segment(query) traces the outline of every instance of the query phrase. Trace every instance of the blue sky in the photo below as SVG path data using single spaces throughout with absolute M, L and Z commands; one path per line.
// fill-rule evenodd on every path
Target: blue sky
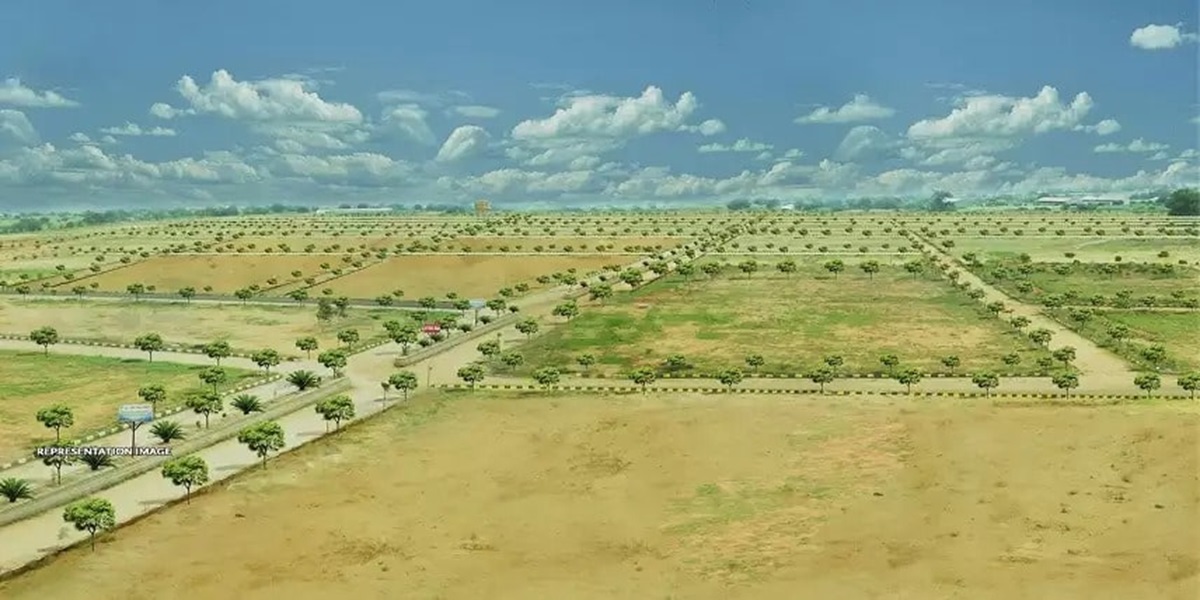
M 1124 192 L 1197 183 L 1198 98 L 1197 7 L 1189 0 L 1136 3 L 1117 0 L 915 0 L 905 3 L 859 0 L 614 0 L 604 3 L 530 1 L 346 2 L 337 5 L 309 0 L 234 2 L 8 0 L 5 7 L 11 25 L 0 40 L 0 210 L 32 204 L 43 207 L 301 202 L 456 202 L 479 198 L 536 204 L 722 202 L 743 196 L 791 199 L 924 195 L 941 188 L 961 196 L 1048 191 Z

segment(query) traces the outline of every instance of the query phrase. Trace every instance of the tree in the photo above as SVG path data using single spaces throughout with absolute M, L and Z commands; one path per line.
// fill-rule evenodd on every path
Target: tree
M 72 449 L 76 447 L 76 444 L 69 442 L 56 441 L 49 445 L 49 452 L 42 457 L 43 464 L 53 469 L 55 473 L 53 480 L 55 484 L 61 484 L 61 471 L 63 467 L 76 463 L 77 457 Z
M 236 396 L 231 402 L 231 406 L 241 411 L 243 415 L 248 415 L 254 412 L 261 412 L 263 408 L 261 401 L 257 396 L 248 393 L 244 393 Z
M 299 392 L 318 387 L 323 379 L 311 371 L 307 370 L 298 370 L 289 373 L 286 379 L 288 383 L 296 387 Z
M 759 354 L 753 354 L 745 357 L 745 362 L 754 374 L 765 365 L 765 358 Z
M 1181 188 L 1174 191 L 1159 201 L 1167 208 L 1168 214 L 1172 216 L 1195 216 L 1200 215 L 1200 189 L 1194 188 Z
M 1161 377 L 1156 373 L 1143 373 L 1136 376 L 1133 383 L 1140 389 L 1147 392 L 1147 398 L 1152 397 L 1153 391 L 1161 388 Z
M 503 364 L 510 369 L 515 369 L 523 363 L 523 356 L 515 351 L 510 351 L 502 354 L 500 359 Z
M 1029 326 L 1031 324 L 1031 320 L 1027 317 L 1018 315 L 1011 318 L 1010 323 L 1013 327 L 1019 330 Z
M 841 272 L 845 270 L 845 265 L 843 261 L 839 259 L 835 259 L 824 263 L 823 268 L 832 274 L 836 280 Z
M 632 382 L 641 387 L 643 393 L 646 393 L 648 386 L 656 380 L 657 376 L 654 369 L 649 367 L 642 367 L 632 371 L 629 376 Z
M 69 406 L 62 404 L 57 404 L 38 410 L 36 414 L 36 420 L 42 423 L 45 427 L 55 430 L 55 443 L 61 442 L 61 430 L 73 426 L 74 422 L 73 410 Z
M 736 368 L 731 368 L 722 371 L 719 373 L 717 378 L 720 383 L 730 389 L 743 381 L 744 376 L 741 370 Z
M 1064 346 L 1055 350 L 1051 353 L 1054 360 L 1058 361 L 1063 363 L 1064 367 L 1069 367 L 1071 362 L 1075 360 L 1076 356 L 1076 348 L 1069 346 Z
M 170 481 L 174 485 L 183 487 L 185 491 L 185 503 L 190 504 L 190 496 L 193 489 L 201 486 L 209 481 L 209 467 L 205 460 L 197 455 L 189 455 L 169 460 L 163 464 L 161 471 L 162 477 Z
M 1122 341 L 1130 336 L 1130 331 L 1127 325 L 1121 324 L 1114 324 L 1108 328 L 1106 333 L 1111 338 L 1114 343 L 1119 345 Z
M 838 368 L 844 364 L 844 360 L 842 356 L 838 355 L 828 355 L 824 357 L 823 361 L 828 367 L 836 372 Z
M 186 301 L 184 302 L 190 304 L 191 300 L 196 296 L 196 288 L 188 286 L 190 287 L 185 287 L 178 290 L 178 295 Z
M 417 389 L 418 385 L 418 378 L 416 374 L 410 371 L 401 371 L 391 375 L 387 382 L 394 389 L 402 393 L 403 400 L 407 400 L 409 393 Z
M 492 340 L 487 340 L 477 345 L 477 351 L 486 358 L 491 358 L 500 354 L 501 350 L 501 346 L 498 339 L 490 339 Z
M 319 323 L 329 323 L 337 314 L 337 310 L 332 301 L 327 298 L 319 298 L 317 304 L 316 317 Z
M 868 278 L 873 280 L 873 276 L 881 270 L 881 264 L 876 260 L 869 260 L 859 264 L 860 269 L 870 277 Z
M 158 403 L 166 400 L 167 396 L 166 388 L 159 384 L 149 384 L 139 388 L 137 392 L 138 397 L 144 402 L 151 404 L 153 412 L 157 414 L 158 410 Z
M 534 370 L 533 377 L 536 382 L 544 388 L 548 388 L 558 384 L 560 380 L 560 372 L 555 367 L 544 367 Z
M 691 368 L 691 364 L 685 356 L 681 354 L 673 354 L 668 356 L 664 362 L 664 366 L 667 371 L 674 372 L 682 371 Z
M 469 385 L 471 389 L 475 389 L 476 385 L 484 380 L 486 374 L 483 365 L 476 363 L 472 363 L 458 369 L 457 376 Z
M 212 386 L 213 393 L 217 393 L 219 386 L 227 381 L 227 374 L 225 370 L 220 367 L 207 367 L 198 373 L 198 378 L 205 384 Z
M 644 278 L 643 274 L 640 270 L 629 268 L 620 273 L 619 278 L 621 281 L 633 288 L 635 288 L 643 282 Z
M 186 435 L 182 427 L 177 422 L 166 420 L 161 420 L 153 424 L 149 433 L 158 438 L 161 444 L 166 444 L 173 441 L 186 439 Z
M 208 357 L 215 360 L 217 366 L 220 366 L 220 361 L 232 355 L 232 349 L 228 342 L 224 341 L 218 341 L 205 345 L 202 352 Z
M 315 410 L 326 422 L 326 429 L 328 432 L 328 422 L 332 420 L 335 424 L 335 429 L 340 429 L 340 423 L 344 420 L 349 420 L 353 418 L 355 414 L 355 406 L 353 400 L 347 395 L 342 394 L 330 397 L 318 402 L 315 406 Z
M 790 276 L 798 271 L 798 265 L 795 260 L 790 259 L 786 259 L 776 264 L 776 268 L 779 272 Z
M 311 359 L 311 353 L 319 348 L 319 344 L 317 338 L 310 336 L 303 337 L 296 340 L 295 345 L 298 349 L 306 352 L 306 358 Z
M 10 477 L 0 480 L 0 496 L 4 497 L 11 504 L 23 499 L 30 499 L 34 497 L 32 485 L 27 480 Z
M 1021 360 L 1020 354 L 1016 353 L 1009 353 L 1001 357 L 1002 362 L 1006 365 L 1011 367 L 1020 364 Z
M 573 318 L 578 315 L 580 311 L 576 302 L 572 300 L 558 305 L 553 309 L 552 313 L 554 316 L 561 317 L 569 321 Z
M 64 509 L 63 516 L 64 522 L 71 524 L 79 531 L 89 533 L 91 549 L 95 550 L 95 537 L 98 532 L 113 529 L 116 525 L 115 509 L 112 503 L 108 500 L 96 497 L 90 497 L 71 503 Z
M 898 356 L 892 353 L 888 353 L 881 356 L 879 360 L 882 365 L 887 369 L 890 375 L 894 372 L 895 367 L 899 365 L 900 361 Z
M 250 360 L 269 374 L 272 367 L 279 365 L 282 361 L 282 357 L 279 352 L 272 349 L 264 349 L 253 353 Z
M 537 333 L 539 329 L 539 326 L 536 320 L 532 318 L 526 318 L 517 323 L 515 327 L 517 331 L 529 337 Z
M 589 287 L 588 292 L 591 300 L 602 302 L 613 295 L 613 290 L 610 284 L 602 283 Z
M 507 302 L 502 298 L 494 298 L 489 300 L 485 303 L 485 307 L 497 314 L 504 310 L 507 306 Z
M 59 343 L 60 339 L 56 329 L 48 326 L 44 326 L 30 332 L 29 339 L 35 343 L 43 347 L 44 351 L 44 355 L 48 355 L 48 350 L 49 346 Z
M 1043 347 L 1047 347 L 1048 343 L 1052 339 L 1054 334 L 1050 329 L 1043 328 L 1032 330 L 1028 335 L 1031 341 Z
M 982 372 L 976 374 L 972 377 L 972 381 L 975 385 L 984 390 L 987 397 L 990 397 L 991 389 L 998 387 L 999 383 L 999 377 L 997 374 L 990 372 Z
M 835 380 L 836 372 L 828 366 L 823 366 L 808 373 L 806 377 L 820 386 L 820 391 L 823 395 L 825 391 L 825 385 Z
M 905 263 L 903 267 L 905 271 L 912 275 L 915 280 L 925 269 L 925 264 L 918 260 Z
M 411 344 L 416 343 L 419 338 L 419 333 L 414 325 L 410 324 L 395 329 L 389 332 L 391 338 L 393 342 L 401 345 L 403 354 L 407 355 Z
M 598 359 L 592 354 L 586 353 L 577 357 L 576 361 L 584 371 L 586 375 L 590 371 L 590 367 L 596 363 Z
M 1069 372 L 1056 374 L 1052 379 L 1052 383 L 1060 389 L 1065 391 L 1068 398 L 1070 397 L 1070 390 L 1078 387 L 1080 382 L 1077 374 Z
M 907 393 L 911 394 L 912 386 L 920 382 L 923 378 L 923 373 L 915 368 L 909 368 L 904 370 L 895 376 L 896 381 L 906 386 Z
M 254 290 L 247 288 L 242 288 L 235 290 L 233 294 L 235 298 L 239 299 L 244 304 L 250 299 L 254 296 Z
M 1141 357 L 1151 365 L 1156 371 L 1160 369 L 1161 365 L 1166 359 L 1166 351 L 1163 345 L 1159 344 L 1156 344 L 1143 348 L 1140 353 Z
M 263 468 L 265 468 L 268 455 L 283 448 L 286 444 L 284 430 L 278 422 L 272 421 L 265 421 L 242 428 L 237 437 L 237 441 L 244 445 L 258 456 L 262 461 Z
M 1198 388 L 1200 390 L 1200 372 L 1194 372 L 1177 377 L 1177 385 L 1182 389 L 1189 392 L 1190 399 L 1195 399 L 1195 394 Z
M 943 191 L 935 191 L 932 195 L 929 201 L 929 210 L 933 212 L 945 212 L 953 210 L 956 207 L 951 193 Z
M 756 260 L 748 259 L 738 264 L 738 269 L 742 271 L 747 277 L 751 277 L 758 269 L 759 266 Z
M 358 331 L 354 329 L 345 329 L 338 332 L 336 336 L 337 338 L 344 346 L 349 347 L 359 342 L 360 337 Z
M 140 300 L 140 296 L 145 293 L 147 290 L 144 284 L 138 283 L 133 283 L 126 286 L 126 291 L 135 298 L 135 302 Z
M 209 419 L 212 414 L 219 413 L 223 410 L 223 400 L 218 392 L 212 391 L 206 391 L 202 393 L 190 395 L 185 401 L 185 406 L 190 409 L 195 413 L 203 416 L 205 429 L 209 428 Z
M 704 264 L 700 266 L 701 271 L 711 278 L 715 277 L 718 274 L 722 271 L 722 267 L 719 263 L 713 262 L 709 262 Z
M 956 355 L 948 355 L 940 359 L 940 362 L 953 374 L 954 370 L 961 364 L 960 358 Z
M 153 353 L 165 349 L 165 343 L 162 337 L 156 333 L 149 333 L 136 337 L 133 343 L 134 347 L 149 354 L 149 362 L 153 362 Z
M 317 359 L 318 363 L 332 371 L 335 377 L 340 375 L 342 370 L 348 363 L 348 358 L 344 351 L 340 350 L 331 350 L 320 353 Z
M 92 471 L 97 471 L 103 468 L 115 466 L 113 460 L 109 454 L 103 453 L 88 453 L 79 457 L 80 461 L 86 465 Z

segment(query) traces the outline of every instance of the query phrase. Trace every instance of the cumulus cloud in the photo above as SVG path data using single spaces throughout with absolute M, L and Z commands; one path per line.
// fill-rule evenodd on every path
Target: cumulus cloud
M 708 119 L 697 125 L 685 125 L 680 129 L 683 131 L 698 133 L 706 137 L 710 137 L 722 133 L 726 130 L 726 125 L 721 121 L 717 119 Z
M 504 194 L 508 193 L 523 194 L 556 194 L 580 192 L 596 188 L 598 174 L 590 170 L 550 172 L 506 168 L 488 172 L 478 176 L 459 179 L 443 178 L 438 181 L 445 188 L 480 194 Z
M 895 110 L 877 103 L 864 94 L 857 94 L 848 103 L 838 108 L 832 108 L 825 106 L 819 107 L 807 115 L 796 118 L 794 123 L 801 124 L 842 124 L 884 119 L 895 115 Z
M 0 104 L 4 104 L 32 108 L 55 108 L 76 107 L 80 104 L 53 91 L 48 91 L 39 92 L 23 84 L 19 78 L 9 78 L 0 83 Z
M 50 143 L 22 149 L 17 155 L 0 162 L 0 174 L 7 174 L 7 182 L 22 184 L 49 183 L 89 185 L 136 186 L 146 187 L 159 180 L 206 184 L 227 183 L 246 183 L 261 180 L 265 174 L 229 152 L 210 152 L 199 158 L 187 158 L 156 163 L 139 160 L 129 155 L 111 155 L 94 145 L 86 144 L 61 150 Z
M 284 78 L 266 79 L 255 81 L 237 81 L 227 70 L 214 71 L 208 83 L 201 86 L 190 75 L 185 75 L 176 83 L 176 90 L 188 104 L 188 108 L 178 109 L 164 103 L 155 103 L 150 110 L 152 115 L 162 118 L 171 118 L 191 114 L 213 114 L 236 120 L 258 121 L 324 122 L 357 124 L 363 121 L 363 114 L 352 104 L 326 101 L 314 90 L 313 81 Z
M 480 105 L 461 105 L 452 107 L 451 111 L 456 114 L 462 117 L 480 119 L 488 119 L 496 117 L 500 114 L 500 110 L 492 107 Z
M 38 143 L 39 138 L 37 132 L 25 114 L 20 111 L 8 109 L 0 109 L 0 133 L 17 141 L 24 144 Z
M 1161 50 L 1175 48 L 1187 42 L 1193 42 L 1197 40 L 1197 34 L 1183 32 L 1180 25 L 1161 25 L 1151 24 L 1134 30 L 1129 39 L 1130 45 L 1136 48 L 1147 50 Z
M 770 144 L 752 141 L 746 138 L 742 138 L 729 145 L 725 145 L 718 143 L 706 144 L 698 147 L 699 153 L 755 153 L 772 150 L 774 146 Z
M 453 162 L 474 155 L 485 148 L 490 136 L 483 128 L 471 125 L 457 127 L 447 138 L 437 153 L 435 161 L 444 162 Z
M 1027 98 L 996 95 L 981 95 L 962 98 L 949 115 L 941 118 L 920 120 L 908 128 L 908 138 L 915 140 L 929 140 L 980 137 L 1001 138 L 1010 138 L 1044 133 L 1055 130 L 1070 129 L 1080 124 L 1093 107 L 1093 99 L 1085 92 L 1081 92 L 1068 104 L 1061 102 L 1057 89 L 1045 85 L 1036 96 Z
M 408 183 L 414 170 L 411 164 L 377 153 L 360 152 L 348 154 L 319 156 L 286 153 L 275 157 L 270 163 L 270 171 L 283 177 L 300 178 L 319 183 L 327 183 L 345 186 L 375 187 L 388 185 L 401 186 Z
M 700 105 L 692 92 L 684 92 L 674 104 L 666 99 L 661 89 L 650 85 L 640 96 L 627 98 L 592 94 L 566 97 L 553 115 L 547 118 L 526 120 L 517 124 L 512 131 L 512 138 L 519 140 L 541 140 L 579 137 L 628 138 L 660 132 L 680 130 Z
M 836 160 L 843 161 L 854 161 L 878 156 L 895 148 L 898 143 L 876 126 L 862 125 L 851 129 L 839 144 L 833 155 Z
M 1092 150 L 1097 153 L 1149 153 L 1167 150 L 1169 146 L 1165 144 L 1152 142 L 1148 142 L 1141 138 L 1138 138 L 1126 145 L 1114 143 L 1110 143 L 1097 146 Z
M 1074 129 L 1091 133 L 1101 136 L 1107 136 L 1118 132 L 1123 128 L 1118 121 L 1111 119 L 1105 119 L 1093 125 L 1078 125 Z
M 422 144 L 431 145 L 435 143 L 436 139 L 426 120 L 428 113 L 417 104 L 402 104 L 389 108 L 383 115 L 384 126 L 398 132 L 404 136 Z
M 147 136 L 150 137 L 172 137 L 177 134 L 175 130 L 168 128 L 161 127 L 143 128 L 136 124 L 131 122 L 126 122 L 123 126 L 104 128 L 100 130 L 102 133 L 114 136 L 137 137 Z

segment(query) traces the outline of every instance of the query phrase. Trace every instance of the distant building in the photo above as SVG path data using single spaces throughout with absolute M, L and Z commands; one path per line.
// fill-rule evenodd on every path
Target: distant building
M 1085 196 L 1044 196 L 1039 198 L 1035 201 L 1036 205 L 1055 207 L 1087 207 L 1120 206 L 1128 204 L 1129 200 L 1126 198 L 1110 196 Z
M 391 212 L 392 209 L 385 207 L 367 207 L 363 208 L 341 208 L 319 209 L 313 213 L 319 215 L 324 214 L 367 214 L 386 213 Z

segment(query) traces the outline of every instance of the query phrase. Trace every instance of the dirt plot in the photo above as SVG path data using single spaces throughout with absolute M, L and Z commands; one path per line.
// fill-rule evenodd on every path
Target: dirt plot
M 404 321 L 409 313 L 395 310 L 351 308 L 347 316 L 325 325 L 317 323 L 313 306 L 213 304 L 195 304 L 121 301 L 23 300 L 13 299 L 0 302 L 0 332 L 22 334 L 41 326 L 53 326 L 64 338 L 131 343 L 134 338 L 147 332 L 158 332 L 168 343 L 198 344 L 221 340 L 228 341 L 233 348 L 251 351 L 270 347 L 285 354 L 300 355 L 293 342 L 299 337 L 315 336 L 323 348 L 337 347 L 336 332 L 346 328 L 357 328 L 363 340 L 382 331 L 382 322 L 391 319 Z
M 101 291 L 124 291 L 129 284 L 155 285 L 160 292 L 172 292 L 188 286 L 201 290 L 205 286 L 211 286 L 214 293 L 230 293 L 240 288 L 255 284 L 266 287 L 268 278 L 277 278 L 280 283 L 294 280 L 290 272 L 300 270 L 302 278 L 319 274 L 321 263 L 328 263 L 335 268 L 341 262 L 329 256 L 174 256 L 152 257 L 115 271 L 87 279 L 85 284 L 98 283 Z
M 53 441 L 55 435 L 34 418 L 38 409 L 57 404 L 64 404 L 74 409 L 75 425 L 62 433 L 67 440 L 116 423 L 116 409 L 120 405 L 139 401 L 136 392 L 143 385 L 162 384 L 168 393 L 167 401 L 159 404 L 160 410 L 182 404 L 187 394 L 203 390 L 197 373 L 205 367 L 200 366 L 83 356 L 19 352 L 0 352 L 0 463 L 16 458 L 35 445 Z M 224 387 L 231 387 L 258 375 L 252 371 L 225 367 L 229 380 Z
M 1195 598 L 1199 588 L 1197 416 L 1163 405 L 1096 408 L 1000 407 L 952 401 L 892 404 L 882 400 L 792 399 L 705 396 L 521 397 L 480 394 L 420 398 L 375 420 L 314 444 L 113 534 L 102 537 L 97 552 L 77 549 L 0 586 L 5 599 L 127 598 L 131 600 L 258 598 L 871 598 Z
M 922 368 L 925 372 L 946 371 L 939 359 L 952 354 L 961 358 L 960 373 L 989 369 L 1009 371 L 1000 360 L 1007 353 L 1019 353 L 1022 367 L 1032 369 L 1037 357 L 1045 355 L 996 319 L 983 316 L 981 307 L 944 281 L 912 277 L 898 267 L 885 265 L 872 279 L 861 273 L 857 263 L 846 261 L 846 272 L 835 279 L 822 271 L 817 261 L 804 261 L 801 272 L 791 276 L 778 275 L 764 263 L 761 273 L 748 277 L 731 268 L 714 280 L 699 274 L 689 281 L 675 274 L 585 310 L 568 324 L 552 328 L 521 348 L 529 368 L 551 365 L 577 371 L 574 358 L 589 352 L 599 361 L 592 370 L 620 376 L 637 366 L 660 366 L 671 354 L 681 354 L 700 373 L 713 373 L 729 367 L 746 368 L 744 359 L 754 353 L 765 357 L 764 373 L 801 374 L 819 366 L 826 355 L 841 355 L 845 361 L 842 372 L 881 372 L 880 356 L 890 353 L 898 356 L 902 366 Z
M 634 236 L 620 237 L 582 237 L 548 236 L 544 237 L 459 237 L 437 243 L 446 250 L 458 250 L 464 248 L 474 251 L 494 250 L 506 245 L 514 251 L 532 252 L 536 246 L 543 246 L 547 251 L 560 250 L 569 247 L 576 251 L 581 251 L 603 247 L 611 251 L 622 252 L 627 247 L 670 249 L 687 242 L 689 238 L 675 237 L 671 238 Z
M 629 256 L 580 254 L 547 256 L 452 255 L 401 256 L 388 258 L 379 264 L 319 286 L 316 289 L 331 288 L 335 295 L 344 295 L 356 298 L 374 298 L 397 289 L 403 290 L 407 298 L 430 296 L 441 297 L 452 291 L 463 297 L 492 297 L 500 288 L 524 282 L 536 287 L 535 277 L 574 268 L 581 274 L 601 269 L 606 265 L 625 265 L 635 261 L 637 257 Z

